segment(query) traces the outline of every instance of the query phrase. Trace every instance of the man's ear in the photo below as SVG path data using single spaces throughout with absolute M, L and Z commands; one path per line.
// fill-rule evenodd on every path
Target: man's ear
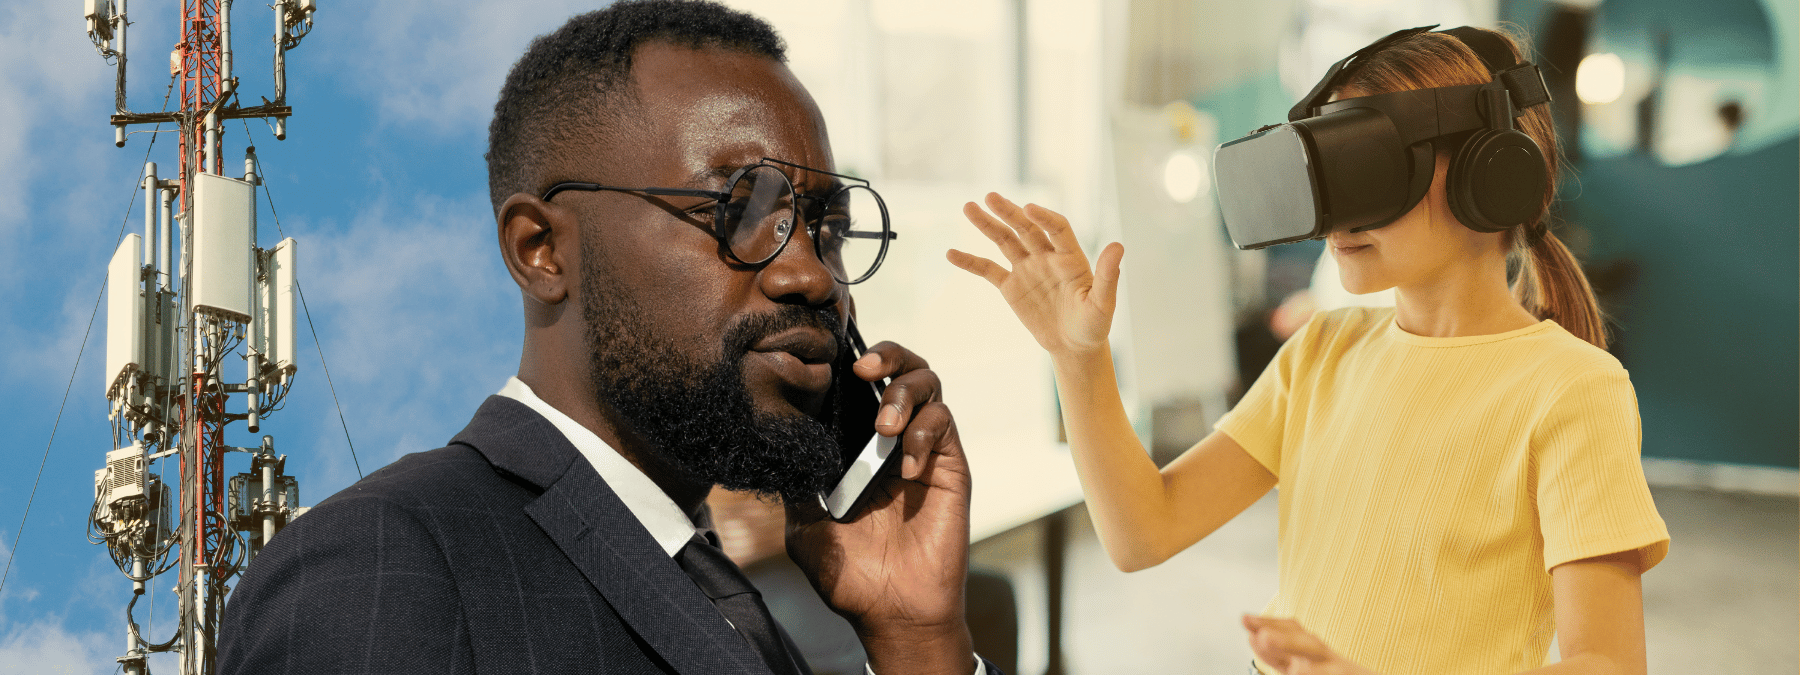
M 525 193 L 515 193 L 502 204 L 497 215 L 498 237 L 502 258 L 510 274 L 525 295 L 547 305 L 559 304 L 568 297 L 570 285 L 577 282 L 571 274 L 578 266 L 579 248 L 578 219 L 570 210 Z

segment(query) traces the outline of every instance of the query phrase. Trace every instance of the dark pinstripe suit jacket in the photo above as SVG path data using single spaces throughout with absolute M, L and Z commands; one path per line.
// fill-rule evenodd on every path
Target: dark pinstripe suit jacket
M 469 425 L 444 448 L 407 456 L 324 501 L 275 536 L 249 567 L 227 603 L 220 634 L 220 673 L 679 673 L 690 675 L 769 673 L 759 658 L 661 548 L 578 452 L 549 422 L 517 401 L 495 395 L 482 405 Z

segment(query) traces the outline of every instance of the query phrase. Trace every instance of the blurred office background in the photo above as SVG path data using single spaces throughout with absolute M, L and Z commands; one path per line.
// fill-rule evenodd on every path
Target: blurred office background
M 1112 567 L 1097 544 L 1060 432 L 1048 361 L 989 286 L 943 261 L 945 248 L 993 254 L 958 211 L 991 190 L 1063 211 L 1091 250 L 1116 239 L 1129 247 L 1113 343 L 1133 423 L 1158 462 L 1170 459 L 1205 434 L 1289 333 L 1317 308 L 1384 299 L 1346 296 L 1311 243 L 1246 253 L 1232 249 L 1216 217 L 1208 168 L 1213 146 L 1278 120 L 1331 62 L 1393 29 L 1427 24 L 1505 26 L 1532 39 L 1550 84 L 1568 159 L 1559 232 L 1587 263 L 1640 398 L 1646 474 L 1675 539 L 1668 559 L 1645 577 L 1651 673 L 1794 672 L 1800 667 L 1800 422 L 1800 140 L 1800 11 L 1795 0 L 1263 0 L 729 0 L 770 20 L 790 43 L 791 66 L 822 106 L 840 169 L 873 180 L 903 234 L 879 275 L 855 290 L 866 336 L 899 341 L 927 357 L 943 378 L 975 471 L 972 610 L 983 652 L 1018 673 L 1241 673 L 1250 656 L 1237 615 L 1261 610 L 1275 588 L 1276 516 L 1273 496 L 1167 564 L 1127 576 Z M 486 123 L 502 76 L 531 38 L 600 3 L 590 0 L 386 0 L 380 3 L 322 3 L 316 33 L 291 57 L 289 140 L 249 126 L 227 128 L 227 160 L 254 142 L 278 212 L 265 208 L 260 227 L 271 242 L 276 222 L 302 242 L 301 277 L 333 386 L 308 352 L 286 414 L 267 423 L 310 505 L 403 454 L 441 446 L 517 366 L 518 300 L 494 255 L 483 165 Z M 83 537 L 93 472 L 109 447 L 93 342 L 82 338 L 119 222 L 151 133 L 111 147 L 112 73 L 86 45 L 76 2 L 0 5 L 0 194 L 16 207 L 0 213 L 1 419 L 18 433 L 0 482 L 0 546 L 12 567 L 0 600 L 0 673 L 114 672 L 129 585 Z M 789 626 L 805 633 L 820 673 L 856 672 L 856 645 L 785 563 L 768 505 L 722 493 L 714 501 L 729 551 L 747 564 Z M 175 0 L 133 0 L 135 45 L 173 44 Z M 155 110 L 165 90 L 157 53 L 131 79 L 130 108 Z M 268 91 L 263 39 L 239 38 L 245 92 Z M 151 599 L 138 618 L 153 635 L 168 632 L 171 603 Z M 237 2 L 240 25 L 261 25 L 261 5 Z M 61 415 L 58 394 L 76 365 L 73 396 Z
M 1320 261 L 1318 241 L 1246 253 L 1232 248 L 1216 215 L 1208 169 L 1213 146 L 1278 120 L 1334 61 L 1394 29 L 1425 24 L 1499 26 L 1530 39 L 1556 99 L 1554 110 L 1569 162 L 1558 232 L 1585 261 L 1640 399 L 1646 470 L 1673 536 L 1672 555 L 1644 578 L 1652 673 L 1795 671 L 1800 628 L 1796 499 L 1800 221 L 1800 13 L 1792 0 L 1584 0 L 1580 2 L 1461 0 L 1129 0 L 739 1 L 732 3 L 767 17 L 789 38 L 793 68 L 824 108 L 839 166 L 876 181 L 905 235 L 889 267 L 856 291 L 866 333 L 906 344 L 929 357 L 944 380 L 976 472 L 973 604 L 1013 603 L 1012 619 L 976 628 L 985 650 L 1011 658 L 1019 673 L 1241 673 L 1250 654 L 1236 615 L 1260 610 L 1275 589 L 1275 504 L 1272 496 L 1199 545 L 1156 568 L 1126 576 L 1112 567 L 1096 541 L 1060 438 L 1048 360 L 988 285 L 942 261 L 946 247 L 998 255 L 960 216 L 959 207 L 992 189 L 1069 215 L 1090 251 L 1114 239 L 1126 243 L 1124 291 L 1112 341 L 1134 426 L 1160 463 L 1202 438 L 1281 343 L 1315 309 L 1392 299 L 1348 296 Z M 738 554 L 750 560 L 779 550 L 774 530 L 745 525 Z M 752 567 L 769 585 L 804 592 L 804 583 L 779 557 Z M 847 633 L 835 642 L 847 665 L 855 660 Z M 756 509 L 722 494 L 723 513 Z

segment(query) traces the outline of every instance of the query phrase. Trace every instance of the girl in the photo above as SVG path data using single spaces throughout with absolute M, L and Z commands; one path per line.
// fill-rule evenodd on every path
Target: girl
M 1279 589 L 1262 616 L 1244 616 L 1258 672 L 1295 674 L 1643 674 L 1646 670 L 1640 575 L 1666 555 L 1668 536 L 1642 476 L 1636 403 L 1626 372 L 1606 351 L 1597 303 L 1571 253 L 1544 226 L 1550 196 L 1534 218 L 1505 232 L 1480 233 L 1462 225 L 1446 202 L 1446 171 L 1455 143 L 1439 143 L 1434 181 L 1423 199 L 1392 224 L 1362 232 L 1334 231 L 1327 238 L 1347 289 L 1358 294 L 1396 288 L 1394 309 L 1351 308 L 1318 315 L 1287 343 L 1240 402 L 1203 440 L 1159 472 L 1134 435 L 1117 391 L 1108 339 L 1124 247 L 1114 242 L 1101 251 L 1092 268 L 1062 215 L 988 194 L 986 211 L 970 202 L 963 212 L 1005 255 L 1012 269 L 961 251 L 948 251 L 950 262 L 993 283 L 1053 361 L 1069 442 L 1100 539 L 1117 566 L 1127 572 L 1157 565 L 1213 531 L 1279 486 Z M 1494 76 L 1470 47 L 1448 34 L 1422 31 L 1352 63 L 1334 96 L 1348 98 L 1406 90 L 1486 83 Z M 1557 152 L 1547 105 L 1526 108 L 1517 123 L 1542 149 L 1553 186 Z M 1561 662 L 1544 666 L 1552 635 L 1560 635 Z M 1520 270 L 1509 286 L 1508 260 Z

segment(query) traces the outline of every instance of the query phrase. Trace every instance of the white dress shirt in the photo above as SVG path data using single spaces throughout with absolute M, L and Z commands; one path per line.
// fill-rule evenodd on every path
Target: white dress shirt
M 691 517 L 682 511 L 674 501 L 644 473 L 598 436 L 537 396 L 528 385 L 515 377 L 510 376 L 498 395 L 516 400 L 544 417 L 569 440 L 669 556 L 673 558 L 695 535 L 711 530 L 710 514 L 704 505 Z M 986 675 L 985 666 L 977 655 L 974 675 Z M 866 675 L 875 675 L 874 671 L 865 665 Z
M 683 512 L 671 498 L 645 474 L 594 433 L 536 396 L 530 387 L 516 377 L 510 377 L 498 394 L 521 402 L 551 422 L 575 447 L 651 535 L 668 556 L 673 557 L 698 533 L 711 528 L 703 506 L 698 517 L 707 527 L 696 526 L 696 519 Z

